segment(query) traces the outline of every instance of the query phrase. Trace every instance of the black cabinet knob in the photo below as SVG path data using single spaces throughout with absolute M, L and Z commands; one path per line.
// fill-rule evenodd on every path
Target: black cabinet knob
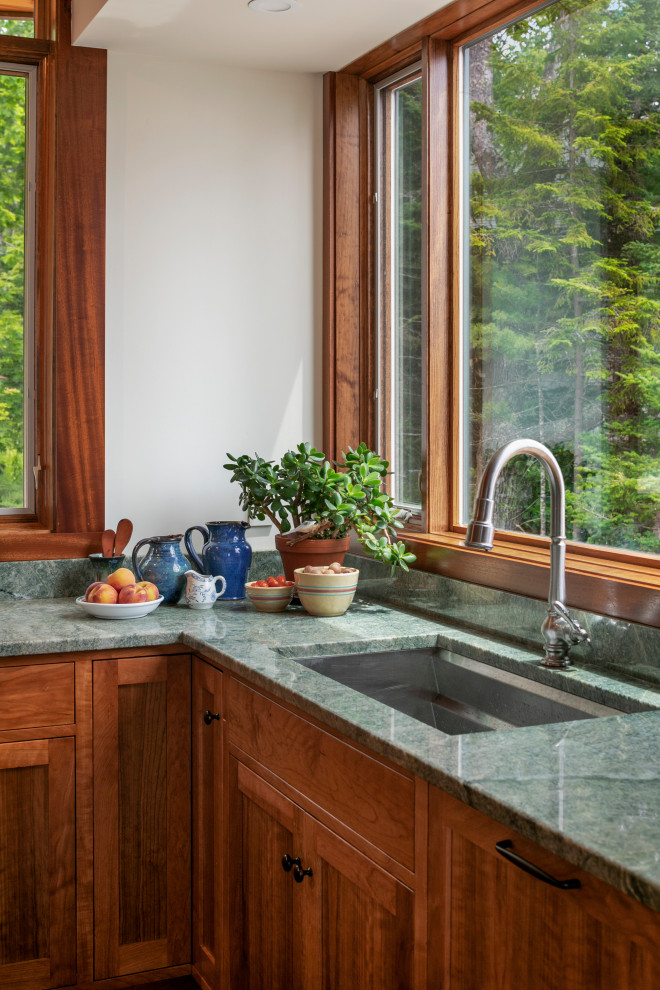
M 302 883 L 302 882 L 306 876 L 313 877 L 313 872 L 311 868 L 303 869 L 300 864 L 300 860 L 298 863 L 294 868 L 293 871 L 294 880 L 298 883 Z
M 293 859 L 288 853 L 283 856 L 282 861 L 282 867 L 286 872 L 290 872 L 295 865 L 296 868 L 300 868 L 300 857 Z
M 213 713 L 207 709 L 204 713 L 203 717 L 206 724 L 209 725 L 211 724 L 213 720 L 220 720 L 220 713 Z

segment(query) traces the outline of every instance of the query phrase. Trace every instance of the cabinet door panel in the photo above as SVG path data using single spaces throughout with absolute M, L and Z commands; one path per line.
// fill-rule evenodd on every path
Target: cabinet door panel
M 314 854 L 314 883 L 320 899 L 318 924 L 321 932 L 320 985 L 324 990 L 402 990 L 413 987 L 414 915 L 414 896 L 412 891 L 351 846 L 318 823 L 307 819 L 306 830 L 313 838 Z
M 0 745 L 0 985 L 7 990 L 16 987 L 34 990 L 76 983 L 75 834 L 75 740 L 68 737 Z
M 229 900 L 227 911 L 231 990 L 293 990 L 301 984 L 296 959 L 297 948 L 292 937 L 294 931 L 303 932 L 294 918 L 296 889 L 291 872 L 283 870 L 282 859 L 285 854 L 296 856 L 294 836 L 296 809 L 289 801 L 250 771 L 233 756 L 229 759 L 227 808 L 228 816 L 228 849 L 226 886 Z
M 431 789 L 429 848 L 435 850 L 429 864 L 429 885 L 431 904 L 429 935 L 432 952 L 429 987 L 440 985 L 453 990 L 518 990 L 522 987 L 565 990 L 655 990 L 660 986 L 660 920 L 657 915 L 599 881 L 465 805 Z M 501 858 L 494 844 L 508 837 L 517 853 L 559 879 L 579 878 L 581 888 L 567 891 L 549 886 Z M 435 932 L 444 932 L 444 939 L 434 939 Z
M 94 727 L 95 975 L 97 980 L 190 961 L 190 658 L 170 656 L 98 662 L 94 669 Z

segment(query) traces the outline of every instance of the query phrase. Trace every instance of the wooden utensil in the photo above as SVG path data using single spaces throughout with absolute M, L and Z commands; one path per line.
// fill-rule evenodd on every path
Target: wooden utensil
M 129 519 L 125 518 L 119 521 L 117 527 L 114 545 L 114 555 L 120 555 L 124 550 L 132 535 L 133 529 L 133 524 Z
M 111 557 L 113 553 L 115 541 L 115 531 L 111 529 L 108 529 L 103 532 L 101 539 L 103 557 Z

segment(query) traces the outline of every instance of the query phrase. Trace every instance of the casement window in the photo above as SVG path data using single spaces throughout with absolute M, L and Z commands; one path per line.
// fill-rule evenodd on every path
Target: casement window
M 34 316 L 36 251 L 35 246 L 36 113 L 37 101 L 37 67 L 0 62 L 0 289 L 0 516 L 34 513 L 36 480 L 34 472 Z
M 392 476 L 392 493 L 398 505 L 417 516 L 422 511 L 420 486 L 423 396 L 422 387 L 422 84 L 419 67 L 405 70 L 376 89 L 377 207 L 377 328 L 378 377 L 377 388 L 378 432 L 380 448 L 388 451 Z
M 462 546 L 479 477 L 490 455 L 508 440 L 529 436 L 548 445 L 561 465 L 567 488 L 568 594 L 571 604 L 656 624 L 660 622 L 660 56 L 660 10 L 643 0 L 511 5 L 474 2 L 450 5 L 326 80 L 326 357 L 334 377 L 326 396 L 326 448 L 337 451 L 366 438 L 391 460 L 393 495 L 412 514 L 406 535 L 423 568 L 541 598 L 547 595 L 549 495 L 539 463 L 523 457 L 512 461 L 498 485 L 495 548 L 488 557 Z M 415 96 L 415 141 L 410 140 Z
M 79 557 L 95 549 L 104 526 L 104 392 L 105 92 L 106 52 L 71 47 L 69 5 L 41 0 L 0 1 L 0 173 L 0 560 Z

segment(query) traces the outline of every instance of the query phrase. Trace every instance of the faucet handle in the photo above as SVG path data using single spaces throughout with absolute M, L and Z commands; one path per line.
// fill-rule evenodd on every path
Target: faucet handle
M 572 643 L 575 644 L 582 642 L 592 643 L 586 630 L 577 620 L 573 618 L 564 604 L 559 601 L 553 602 L 550 610 L 563 619 L 569 627 Z

